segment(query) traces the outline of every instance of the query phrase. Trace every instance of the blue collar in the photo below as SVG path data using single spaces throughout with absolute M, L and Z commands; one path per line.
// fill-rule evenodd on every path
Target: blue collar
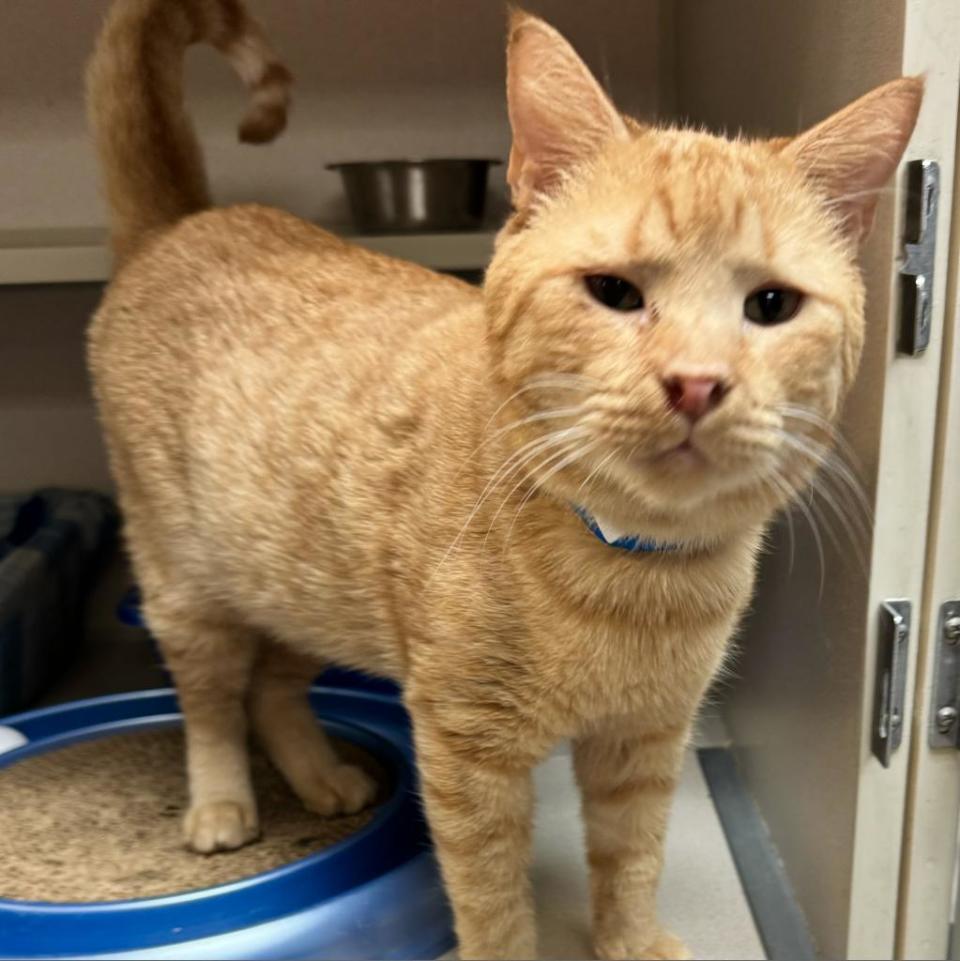
M 583 507 L 576 505 L 572 505 L 574 512 L 579 516 L 586 526 L 599 540 L 608 545 L 632 553 L 657 553 L 677 551 L 681 549 L 681 545 L 674 543 L 663 543 L 636 535 L 623 534 L 605 522 L 598 522 L 597 518 Z

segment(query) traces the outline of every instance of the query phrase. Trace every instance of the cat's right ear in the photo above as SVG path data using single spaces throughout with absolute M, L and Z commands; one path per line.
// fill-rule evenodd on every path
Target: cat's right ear
M 540 19 L 516 9 L 511 12 L 507 56 L 507 99 L 513 138 L 507 176 L 516 210 L 524 210 L 541 194 L 550 192 L 570 169 L 588 159 L 608 140 L 629 137 L 625 123 L 589 70 L 570 45 L 558 32 Z

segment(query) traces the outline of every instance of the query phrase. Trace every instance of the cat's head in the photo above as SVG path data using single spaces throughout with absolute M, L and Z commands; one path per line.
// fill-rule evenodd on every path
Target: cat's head
M 650 533 L 711 534 L 735 524 L 760 522 L 810 479 L 830 443 L 830 428 L 859 363 L 863 337 L 864 291 L 856 263 L 858 247 L 870 226 L 878 192 L 895 169 L 914 126 L 922 95 L 921 79 L 896 79 L 793 140 L 729 140 L 698 131 L 647 127 L 621 116 L 567 42 L 544 22 L 524 14 L 513 15 L 508 52 L 508 104 L 514 139 L 508 174 L 516 212 L 501 233 L 485 286 L 491 358 L 505 396 L 514 395 L 501 416 L 528 472 L 554 493 L 614 517 L 621 525 L 642 519 Z

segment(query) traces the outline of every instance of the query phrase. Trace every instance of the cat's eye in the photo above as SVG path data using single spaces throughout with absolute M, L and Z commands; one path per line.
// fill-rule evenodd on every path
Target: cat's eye
M 744 302 L 744 314 L 752 322 L 761 325 L 774 325 L 790 320 L 797 314 L 803 301 L 803 295 L 798 291 L 789 288 L 765 287 L 751 293 Z
M 644 300 L 643 295 L 639 289 L 627 280 L 613 275 L 588 275 L 585 279 L 586 286 L 592 297 L 608 308 L 619 311 L 635 311 L 644 309 Z

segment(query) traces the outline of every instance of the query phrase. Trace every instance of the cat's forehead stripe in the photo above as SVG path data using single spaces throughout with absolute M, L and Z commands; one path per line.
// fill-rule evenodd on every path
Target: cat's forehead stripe
M 746 256 L 771 262 L 776 258 L 778 245 L 774 226 L 760 198 L 748 199 L 738 191 L 728 191 L 726 196 L 719 196 L 703 188 L 686 190 L 662 184 L 640 200 L 633 225 L 625 231 L 626 254 L 632 260 L 671 260 L 687 252 L 708 250 L 718 253 L 731 246 Z
M 786 185 L 781 182 L 768 148 L 755 142 L 722 140 L 709 134 L 694 134 L 689 131 L 661 130 L 644 132 L 630 143 L 618 146 L 614 166 L 631 181 L 629 194 L 637 203 L 636 220 L 625 237 L 632 257 L 656 256 L 679 243 L 696 247 L 733 243 L 771 261 L 777 257 L 781 231 L 777 228 L 783 218 L 776 216 Z
M 678 226 L 672 198 L 667 185 L 661 185 L 658 189 L 656 195 L 656 199 L 659 203 L 665 216 L 666 224 L 670 233 L 674 239 L 678 239 L 679 233 Z

